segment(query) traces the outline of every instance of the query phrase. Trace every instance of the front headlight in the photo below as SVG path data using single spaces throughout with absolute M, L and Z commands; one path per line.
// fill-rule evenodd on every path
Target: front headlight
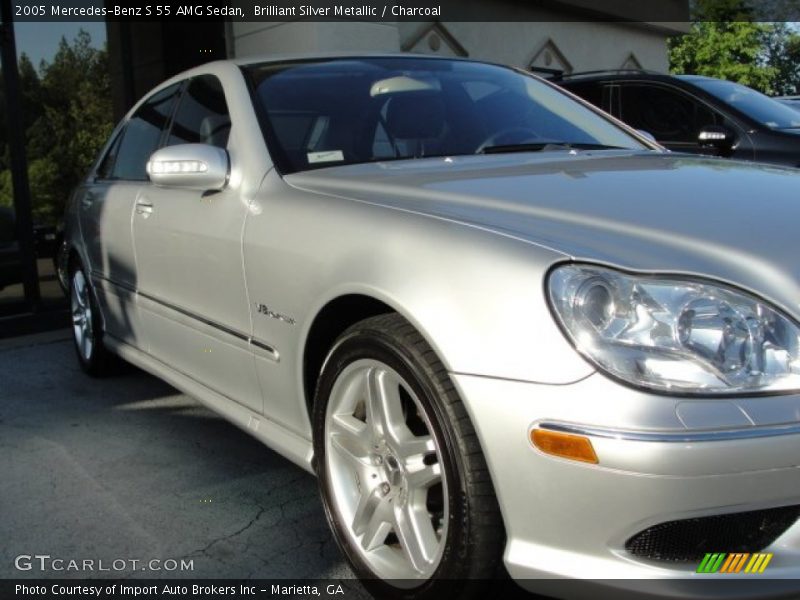
M 723 285 L 689 278 L 636 276 L 597 266 L 571 264 L 552 269 L 548 281 L 549 300 L 565 332 L 580 352 L 604 371 L 633 385 L 688 394 L 745 394 L 800 390 L 800 330 L 795 323 L 762 300 Z

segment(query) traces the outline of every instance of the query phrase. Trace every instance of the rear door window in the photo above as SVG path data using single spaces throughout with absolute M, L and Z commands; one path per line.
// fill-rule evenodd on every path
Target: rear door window
M 701 101 L 686 93 L 666 86 L 647 84 L 625 84 L 620 86 L 620 118 L 630 126 L 650 133 L 660 142 L 670 143 L 696 144 L 698 134 L 701 128 L 708 125 L 723 125 L 725 119 Z

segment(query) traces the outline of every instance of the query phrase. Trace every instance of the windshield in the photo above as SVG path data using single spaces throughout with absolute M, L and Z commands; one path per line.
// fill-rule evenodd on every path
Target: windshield
M 689 81 L 758 122 L 772 129 L 800 128 L 800 114 L 793 109 L 753 89 L 737 83 L 715 79 L 693 78 Z
M 620 128 L 549 85 L 505 67 L 470 62 L 437 59 L 395 57 L 324 60 L 275 65 L 269 64 L 246 67 L 266 119 L 265 131 L 270 149 L 280 171 L 287 173 L 337 165 L 401 159 L 472 154 L 495 151 L 556 150 L 611 147 L 637 149 L 647 147 Z

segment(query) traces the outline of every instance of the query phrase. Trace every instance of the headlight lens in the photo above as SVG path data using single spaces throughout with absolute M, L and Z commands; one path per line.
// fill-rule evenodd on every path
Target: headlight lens
M 581 353 L 606 372 L 632 384 L 660 390 L 694 394 L 742 394 L 800 390 L 800 329 L 786 317 L 757 298 L 719 284 L 684 278 L 635 276 L 604 268 L 587 265 L 566 265 L 552 270 L 548 282 L 549 300 L 565 331 Z

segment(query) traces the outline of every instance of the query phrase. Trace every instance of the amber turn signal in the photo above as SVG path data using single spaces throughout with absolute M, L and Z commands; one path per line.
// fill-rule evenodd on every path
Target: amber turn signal
M 573 460 L 595 464 L 599 462 L 590 440 L 583 436 L 542 429 L 533 429 L 530 434 L 531 440 L 535 447 L 547 454 Z

